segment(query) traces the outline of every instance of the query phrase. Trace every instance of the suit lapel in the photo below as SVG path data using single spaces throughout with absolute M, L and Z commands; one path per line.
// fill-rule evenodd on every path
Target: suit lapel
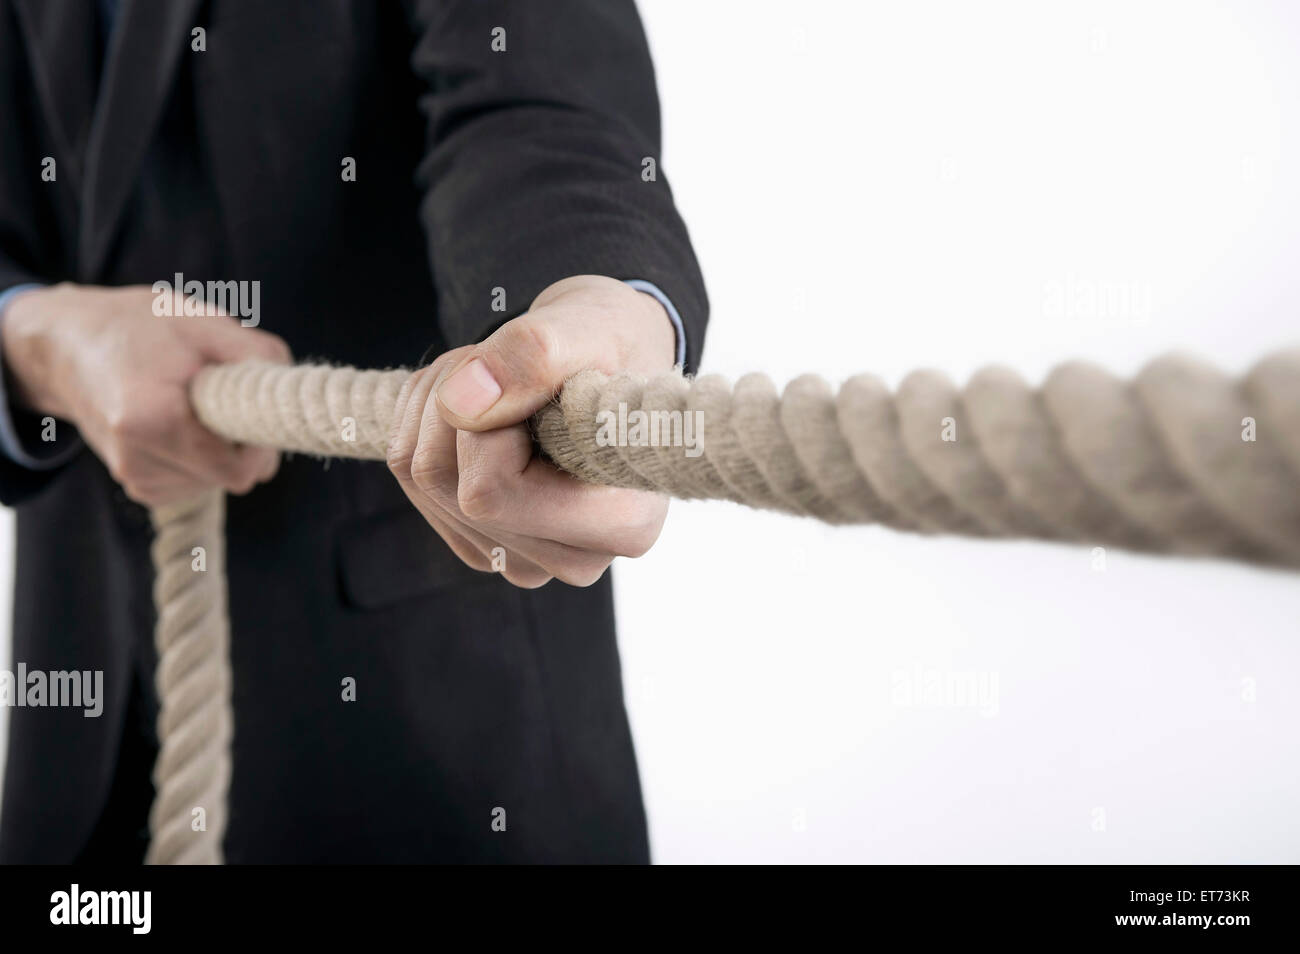
M 34 87 L 39 105 L 58 151 L 59 178 L 72 184 L 71 195 L 78 195 L 82 185 L 85 151 L 95 103 L 101 57 L 98 24 L 94 6 L 81 0 L 14 0 L 14 9 L 33 72 Z
M 79 244 L 79 270 L 82 280 L 95 280 L 102 271 L 110 244 L 131 193 L 143 159 L 163 111 L 181 56 L 203 54 L 190 52 L 190 31 L 197 25 L 196 14 L 203 0 L 122 0 L 109 44 L 98 105 L 90 128 L 82 204 L 83 215 Z

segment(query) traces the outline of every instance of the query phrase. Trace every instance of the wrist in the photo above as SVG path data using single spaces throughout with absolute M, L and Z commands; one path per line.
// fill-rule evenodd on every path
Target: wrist
M 645 291 L 636 290 L 636 294 L 648 315 L 645 328 L 647 354 L 657 363 L 661 357 L 664 370 L 673 367 L 677 359 L 677 334 L 675 326 L 666 309 L 659 299 Z

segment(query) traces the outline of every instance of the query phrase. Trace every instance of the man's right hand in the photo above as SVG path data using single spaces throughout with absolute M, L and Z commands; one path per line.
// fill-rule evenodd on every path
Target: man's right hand
M 111 288 L 62 284 L 17 295 L 8 307 L 0 336 L 11 399 L 37 412 L 71 421 L 131 499 L 150 506 L 175 502 L 216 487 L 239 495 L 275 475 L 280 455 L 274 450 L 233 445 L 207 430 L 194 415 L 187 392 L 191 379 L 205 364 L 257 359 L 289 363 L 291 351 L 282 339 L 224 316 L 158 317 L 153 312 L 155 293 L 147 286 Z

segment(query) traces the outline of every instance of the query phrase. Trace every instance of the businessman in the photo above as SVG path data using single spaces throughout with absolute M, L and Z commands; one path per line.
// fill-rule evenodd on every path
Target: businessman
M 31 671 L 103 671 L 102 712 L 46 705 L 12 708 L 0 827 L 0 862 L 138 862 L 145 852 L 157 710 L 147 508 L 217 486 L 230 492 L 227 523 L 235 728 L 226 857 L 229 862 L 648 861 L 648 846 L 637 771 L 621 692 L 608 563 L 651 547 L 667 508 L 656 496 L 582 486 L 535 459 L 524 421 L 582 367 L 649 372 L 697 363 L 708 311 L 703 282 L 659 163 L 658 105 L 647 45 L 632 0 L 277 0 L 0 0 L 0 497 L 18 513 L 12 661 Z M 204 365 L 253 357 L 287 362 L 291 356 L 371 367 L 418 366 L 400 396 L 387 465 L 289 458 L 224 442 L 197 423 L 186 400 L 186 384 Z M 210 289 L 239 289 L 215 304 Z

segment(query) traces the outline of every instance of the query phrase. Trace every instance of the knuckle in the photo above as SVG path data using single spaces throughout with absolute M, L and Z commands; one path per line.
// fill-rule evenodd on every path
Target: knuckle
M 465 516 L 474 520 L 491 521 L 499 517 L 502 511 L 503 501 L 501 484 L 493 477 L 482 471 L 461 473 L 457 489 L 457 505 Z
M 488 573 L 492 572 L 492 566 L 490 560 L 483 554 L 476 550 L 468 550 L 463 548 L 454 549 L 454 551 L 462 562 L 472 569 L 481 572 Z
M 387 451 L 386 463 L 389 470 L 400 480 L 408 480 L 412 478 L 412 462 L 413 452 L 409 445 L 399 439 L 391 442 Z
M 113 480 L 120 486 L 124 484 L 123 473 L 123 456 L 113 448 L 109 447 L 100 455 L 103 465 Z
M 287 343 L 281 338 L 275 335 L 265 334 L 263 349 L 267 358 L 280 363 L 290 363 L 292 359 L 292 353 Z
M 653 547 L 654 539 L 642 538 L 630 536 L 620 542 L 616 549 L 616 555 L 622 557 L 630 559 L 637 559 L 645 555 Z
M 147 465 L 135 454 L 123 454 L 116 461 L 115 466 L 110 466 L 110 472 L 115 479 L 123 488 L 134 487 L 138 488 L 147 475 Z
M 617 549 L 617 555 L 634 559 L 645 555 L 653 546 L 659 537 L 659 525 L 655 523 L 642 525 L 632 528 L 625 533 Z
M 111 438 L 119 443 L 130 444 L 143 442 L 169 430 L 180 423 L 184 413 L 179 406 L 156 406 L 144 395 L 137 396 L 127 395 L 118 407 L 109 412 L 105 419 L 106 430 Z
M 556 578 L 569 585 L 582 588 L 589 587 L 601 579 L 612 560 L 605 558 L 601 558 L 596 560 L 583 560 L 559 569 L 556 573 Z
M 245 493 L 257 484 L 262 469 L 265 463 L 255 454 L 243 454 L 232 462 L 230 470 L 230 481 L 236 487 L 243 487 Z
M 540 570 L 514 570 L 508 569 L 502 573 L 506 580 L 515 586 L 524 589 L 537 589 L 549 582 L 553 577 L 544 571 Z
M 254 452 L 248 454 L 242 465 L 241 471 L 243 476 L 248 482 L 250 487 L 255 486 L 262 481 L 264 476 L 275 464 L 274 460 L 259 452 Z
M 259 482 L 266 482 L 271 480 L 278 474 L 281 462 L 279 453 L 271 450 L 263 459 L 257 471 L 257 478 Z
M 239 460 L 215 451 L 204 455 L 202 459 L 211 475 L 211 479 L 225 489 L 234 492 L 243 482 L 246 476 L 246 470 Z
M 550 384 L 554 369 L 560 366 L 561 356 L 561 343 L 553 325 L 546 321 L 525 316 L 515 321 L 515 332 L 502 342 L 503 357 L 524 382 L 534 385 Z
M 164 403 L 156 408 L 148 415 L 155 426 L 173 426 L 185 421 L 190 417 L 191 411 L 188 404 L 184 404 L 178 401 Z M 194 373 L 197 373 L 198 368 L 194 368 Z M 192 373 L 186 377 L 193 377 Z
M 652 505 L 640 506 L 633 517 L 618 533 L 615 548 L 616 555 L 634 559 L 645 555 L 656 543 L 662 530 L 666 512 L 657 501 Z
M 242 475 L 233 480 L 226 489 L 231 493 L 242 496 L 250 492 L 256 486 L 257 480 L 253 477 Z
M 129 499 L 145 506 L 151 506 L 155 502 L 150 488 L 136 481 L 127 481 L 123 486 L 123 491 Z
M 138 423 L 132 415 L 125 411 L 120 410 L 110 414 L 106 419 L 105 428 L 110 438 L 120 443 L 126 443 L 134 439 L 138 429 Z
M 408 469 L 410 477 L 418 488 L 440 500 L 447 494 L 447 489 L 456 479 L 455 468 L 447 458 L 446 454 L 429 447 L 417 447 L 411 456 Z

